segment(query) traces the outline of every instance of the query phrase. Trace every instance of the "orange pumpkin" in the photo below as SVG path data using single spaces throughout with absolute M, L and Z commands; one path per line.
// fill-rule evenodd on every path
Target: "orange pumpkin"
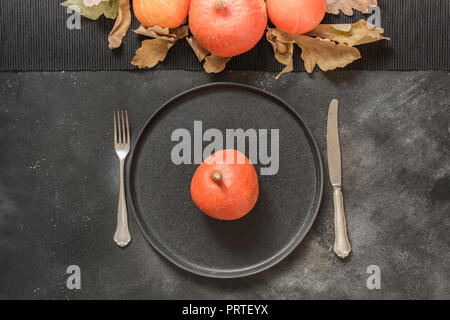
M 252 210 L 257 201 L 259 193 L 259 187 L 257 174 L 253 165 L 247 157 L 238 151 L 227 149 L 215 153 L 208 157 L 197 169 L 191 181 L 191 197 L 200 210 L 209 216 L 221 220 L 234 220 L 242 217 Z
M 142 25 L 149 27 L 157 25 L 166 28 L 176 28 L 184 23 L 188 14 L 190 0 L 133 0 L 133 10 L 136 17 Z
M 232 57 L 246 52 L 252 49 L 263 36 L 267 23 L 267 14 L 264 0 L 191 0 L 189 12 L 189 24 L 191 32 L 200 45 L 213 54 L 222 57 Z
M 276 27 L 289 34 L 302 34 L 310 31 L 320 24 L 324 17 L 326 9 L 327 1 L 325 0 L 267 0 L 267 9 L 269 18 Z

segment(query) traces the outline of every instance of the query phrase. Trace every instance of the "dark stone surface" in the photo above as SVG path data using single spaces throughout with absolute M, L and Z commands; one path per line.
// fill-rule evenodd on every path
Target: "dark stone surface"
M 0 73 L 0 298 L 69 298 L 189 298 L 194 299 L 279 298 L 450 298 L 450 196 L 449 124 L 450 98 L 450 72 L 346 72 L 316 73 L 311 76 L 304 73 L 289 74 L 276 81 L 273 74 L 258 72 L 226 72 L 217 76 L 196 72 L 172 71 L 143 72 Z M 331 191 L 326 170 L 324 199 L 317 220 L 305 240 L 289 257 L 268 271 L 246 278 L 231 280 L 208 279 L 182 271 L 157 254 L 145 240 L 131 217 L 130 224 L 133 241 L 127 249 L 119 249 L 113 241 L 118 190 L 118 162 L 112 144 L 112 110 L 127 109 L 134 129 L 133 136 L 157 107 L 174 95 L 194 86 L 213 81 L 236 81 L 262 88 L 281 96 L 297 110 L 309 125 L 318 140 L 326 166 L 325 141 L 326 119 L 329 101 L 335 97 L 341 101 L 340 116 L 345 206 L 353 253 L 347 261 L 340 261 L 332 252 L 334 238 Z M 70 291 L 65 287 L 66 267 L 72 264 L 80 265 L 82 274 L 82 290 Z M 368 265 L 378 265 L 381 269 L 381 290 L 368 290 L 366 285 Z

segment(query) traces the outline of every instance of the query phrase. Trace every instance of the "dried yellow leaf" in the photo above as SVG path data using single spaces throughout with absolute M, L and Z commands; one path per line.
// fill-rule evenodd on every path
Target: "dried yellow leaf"
M 327 0 L 327 6 L 326 13 L 338 14 L 341 10 L 346 16 L 353 16 L 353 9 L 357 10 L 363 13 L 368 13 L 368 6 L 377 6 L 377 0 Z
M 87 7 L 91 7 L 99 4 L 102 2 L 109 1 L 107 0 L 83 0 L 83 4 Z
M 124 38 L 128 30 L 131 23 L 131 19 L 130 2 L 129 0 L 120 0 L 119 5 L 118 14 L 116 19 L 115 24 L 108 37 L 109 45 L 109 49 L 114 49 L 120 47 L 122 43 L 123 38 Z
M 382 35 L 384 31 L 382 28 L 374 28 L 364 20 L 360 20 L 353 24 L 345 24 L 333 25 L 321 24 L 306 35 L 316 36 L 352 46 L 365 44 L 385 39 L 386 41 L 391 39 Z
M 92 3 L 97 3 L 95 2 L 86 2 L 91 5 L 86 5 L 83 0 L 68 0 L 60 4 L 63 6 L 68 7 L 80 13 L 84 17 L 92 20 L 96 20 L 102 15 L 109 19 L 116 19 L 118 12 L 119 4 L 119 0 L 105 0 L 101 1 L 97 4 L 93 5 Z

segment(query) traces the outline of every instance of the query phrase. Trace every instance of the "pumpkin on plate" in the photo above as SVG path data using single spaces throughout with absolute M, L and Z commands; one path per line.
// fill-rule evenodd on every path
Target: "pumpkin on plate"
M 246 52 L 252 49 L 258 42 L 264 34 L 267 23 L 267 17 L 266 6 L 264 0 L 191 0 L 189 12 L 189 27 L 195 39 L 201 46 L 214 55 L 222 57 L 232 57 Z
M 291 34 L 302 34 L 310 31 L 317 27 L 324 18 L 327 4 L 327 0 L 267 0 L 267 10 L 269 18 L 276 27 L 285 32 Z
M 156 25 L 165 28 L 176 28 L 183 24 L 186 20 L 188 13 L 190 0 L 133 0 L 133 10 L 136 17 L 143 26 L 147 27 L 151 27 Z
M 257 201 L 259 193 L 259 187 L 257 174 L 253 165 L 247 157 L 237 150 L 227 149 L 216 152 L 204 160 L 204 161 L 197 169 L 191 181 L 191 197 L 200 210 L 209 216 L 221 220 L 233 220 L 241 218 L 251 211 Z

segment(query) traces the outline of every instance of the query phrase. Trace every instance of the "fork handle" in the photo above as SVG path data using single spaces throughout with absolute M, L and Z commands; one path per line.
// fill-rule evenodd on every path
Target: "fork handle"
M 334 211 L 335 233 L 335 239 L 334 250 L 337 256 L 344 259 L 350 254 L 351 248 L 348 238 L 347 233 L 346 221 L 344 211 L 342 187 L 334 187 L 333 193 Z
M 129 244 L 131 240 L 131 236 L 128 227 L 128 218 L 126 205 L 124 185 L 124 169 L 125 159 L 120 159 L 120 187 L 118 209 L 117 222 L 117 226 L 116 231 L 114 236 L 114 240 L 118 246 L 123 247 Z

